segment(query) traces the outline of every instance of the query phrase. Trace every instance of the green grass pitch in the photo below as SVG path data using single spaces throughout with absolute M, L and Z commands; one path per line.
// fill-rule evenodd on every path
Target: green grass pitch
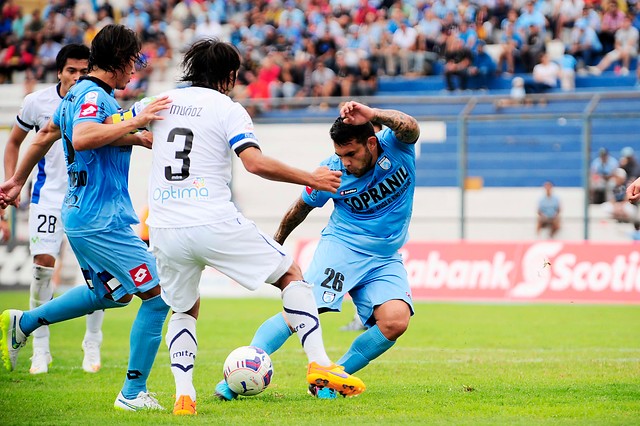
M 640 306 L 459 304 L 451 303 L 416 303 L 416 313 L 407 332 L 394 347 L 358 374 L 369 387 L 360 397 L 330 401 L 313 399 L 306 394 L 306 358 L 295 336 L 273 355 L 274 377 L 270 387 L 260 395 L 223 403 L 212 397 L 214 386 L 221 377 L 223 360 L 232 349 L 249 343 L 256 327 L 281 308 L 279 299 L 203 299 L 198 327 L 199 350 L 194 375 L 198 396 L 198 417 L 176 419 L 171 413 L 174 390 L 166 346 L 162 342 L 148 386 L 168 411 L 159 413 L 128 413 L 114 410 L 112 405 L 124 379 L 128 354 L 128 335 L 139 301 L 126 308 L 106 311 L 101 372 L 87 375 L 81 368 L 84 319 L 78 319 L 51 326 L 51 349 L 54 360 L 48 374 L 33 376 L 28 373 L 31 344 L 21 351 L 16 372 L 0 371 L 0 425 L 101 425 L 140 424 L 309 425 L 484 424 L 507 425 L 516 424 L 627 425 L 640 424 Z M 322 315 L 325 345 L 330 357 L 337 361 L 358 333 L 338 330 L 352 318 L 353 306 L 346 304 L 344 313 Z M 0 310 L 11 308 L 25 309 L 28 305 L 27 292 L 0 292 Z

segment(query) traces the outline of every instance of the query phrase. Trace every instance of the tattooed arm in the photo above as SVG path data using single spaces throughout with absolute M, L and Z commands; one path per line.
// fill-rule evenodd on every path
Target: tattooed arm
M 300 197 L 289 209 L 285 214 L 274 237 L 277 242 L 282 245 L 286 239 L 295 228 L 305 220 L 308 215 L 314 208 L 303 201 Z
M 346 124 L 358 125 L 363 124 L 369 121 L 385 125 L 393 131 L 399 141 L 409 144 L 417 143 L 420 131 L 417 121 L 409 115 L 397 110 L 372 108 L 358 102 L 350 101 L 344 104 L 340 110 L 340 114 Z

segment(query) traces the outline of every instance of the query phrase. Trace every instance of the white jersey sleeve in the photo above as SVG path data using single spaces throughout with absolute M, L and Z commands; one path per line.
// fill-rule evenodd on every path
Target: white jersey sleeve
M 213 90 L 199 87 L 187 87 L 166 92 L 172 102 L 170 109 L 162 112 L 163 120 L 154 121 L 151 129 L 154 135 L 152 168 L 149 185 L 149 216 L 146 223 L 151 227 L 162 228 L 179 228 L 218 223 L 237 217 L 238 210 L 231 200 L 231 183 L 232 155 L 250 147 L 258 147 L 251 118 L 241 105 L 232 101 L 229 97 Z
M 67 172 L 63 149 L 59 139 L 53 145 L 42 160 L 37 164 L 37 173 L 33 182 L 31 203 L 60 210 L 67 188 Z M 27 95 L 16 118 L 16 125 L 26 132 L 33 130 L 38 131 L 46 125 L 53 115 L 61 101 L 57 86 L 52 86 Z

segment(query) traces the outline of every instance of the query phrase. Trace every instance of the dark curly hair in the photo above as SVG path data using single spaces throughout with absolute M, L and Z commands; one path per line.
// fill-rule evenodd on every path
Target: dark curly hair
M 80 44 L 68 44 L 61 48 L 59 52 L 56 57 L 56 66 L 58 73 L 63 71 L 68 59 L 88 60 L 90 56 L 89 48 L 84 45 Z
M 329 132 L 331 138 L 336 145 L 341 146 L 348 144 L 350 141 L 354 140 L 358 143 L 365 144 L 369 137 L 375 136 L 375 131 L 371 121 L 361 125 L 352 125 L 344 123 L 343 118 L 342 117 L 338 117 L 333 124 Z
M 130 29 L 122 25 L 109 24 L 99 31 L 92 41 L 89 59 L 89 70 L 92 71 L 98 68 L 112 73 L 119 72 L 125 72 L 128 65 L 133 59 L 138 66 L 144 66 L 145 62 L 141 53 L 141 43 L 136 34 Z
M 182 62 L 182 67 L 185 71 L 180 81 L 190 83 L 195 86 L 210 88 L 225 94 L 229 92 L 235 85 L 237 72 L 240 67 L 241 63 L 240 55 L 238 51 L 232 44 L 220 41 L 217 39 L 203 39 L 193 44 L 186 53 Z

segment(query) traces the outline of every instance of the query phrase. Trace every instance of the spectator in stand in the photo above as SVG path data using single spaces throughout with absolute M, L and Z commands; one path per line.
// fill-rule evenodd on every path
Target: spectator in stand
M 473 55 L 472 64 L 469 68 L 468 74 L 476 79 L 478 89 L 487 90 L 489 87 L 490 82 L 494 77 L 496 69 L 496 65 L 490 55 L 485 52 L 485 47 L 486 43 L 483 39 L 477 42 L 477 50 Z
M 593 65 L 594 58 L 602 52 L 602 45 L 594 29 L 589 26 L 586 20 L 578 20 L 575 24 L 570 36 L 571 43 L 568 52 L 578 60 L 580 60 L 578 67 L 578 71 L 586 70 L 586 67 Z
M 575 80 L 577 64 L 576 58 L 572 55 L 568 53 L 565 48 L 565 54 L 561 57 L 559 61 L 560 65 L 560 86 L 563 91 L 575 91 Z
M 361 58 L 358 63 L 358 73 L 356 81 L 354 85 L 354 96 L 372 96 L 376 93 L 378 85 L 377 75 L 377 71 L 373 63 L 365 58 Z
M 539 64 L 534 66 L 532 76 L 533 80 L 525 82 L 525 89 L 526 93 L 544 93 L 551 89 L 558 87 L 558 84 L 560 76 L 560 68 L 558 64 L 550 60 L 548 53 L 543 53 Z
M 615 43 L 616 33 L 623 25 L 623 21 L 626 15 L 619 9 L 617 0 L 610 0 L 604 5 L 605 11 L 602 16 L 599 37 L 602 43 L 604 52 L 609 52 L 614 49 Z
M 599 75 L 606 70 L 616 61 L 621 61 L 620 74 L 624 76 L 629 74 L 629 67 L 631 59 L 636 58 L 638 53 L 639 31 L 631 25 L 631 16 L 624 16 L 621 27 L 615 32 L 615 47 L 612 51 L 608 52 L 596 66 L 588 67 L 589 71 L 595 75 Z
M 458 36 L 463 42 L 466 47 L 473 52 L 475 52 L 478 41 L 478 37 L 477 33 L 473 24 L 470 25 L 467 21 L 462 20 L 459 24 L 458 31 Z
M 442 25 L 440 21 L 436 16 L 432 8 L 426 8 L 423 13 L 423 19 L 420 20 L 417 25 L 417 29 L 419 37 L 418 43 L 422 44 L 427 52 L 439 52 L 443 43 L 442 34 Z
M 516 22 L 516 30 L 520 33 L 523 38 L 526 38 L 531 31 L 532 26 L 537 28 L 537 33 L 542 35 L 544 37 L 548 24 L 544 15 L 539 11 L 535 10 L 535 2 L 531 0 L 527 0 Z
M 583 0 L 561 0 L 557 2 L 556 1 L 553 13 L 555 27 L 551 28 L 556 39 L 563 39 L 563 32 L 565 28 L 572 28 L 576 20 L 581 17 L 584 4 Z
M 349 66 L 346 61 L 344 51 L 338 51 L 336 55 L 336 61 L 335 68 L 337 89 L 335 94 L 344 97 L 348 97 L 353 95 L 354 86 L 358 75 L 358 69 L 354 67 Z
M 337 90 L 336 75 L 332 69 L 326 66 L 322 60 L 316 60 L 314 69 L 311 74 L 312 96 L 317 97 L 326 97 L 333 96 Z
M 62 47 L 60 43 L 54 41 L 52 37 L 47 36 L 44 40 L 44 43 L 40 46 L 34 59 L 35 78 L 41 82 L 45 82 L 47 74 L 53 72 L 57 72 L 56 62 L 56 58 L 59 52 Z
M 627 174 L 627 180 L 632 181 L 640 177 L 640 165 L 637 160 L 635 156 L 634 150 L 631 146 L 627 146 L 622 149 L 620 153 L 619 166 L 620 168 L 624 169 Z
M 524 42 L 520 49 L 522 61 L 526 72 L 532 72 L 535 65 L 541 62 L 541 58 L 546 48 L 544 34 L 540 32 L 539 27 L 532 24 L 529 27 L 525 37 Z
M 270 87 L 271 91 L 271 97 L 277 98 L 281 97 L 290 99 L 295 97 L 300 93 L 304 83 L 304 73 L 297 67 L 295 63 L 290 60 L 285 60 L 282 65 L 278 80 L 273 82 Z
M 543 186 L 545 191 L 545 196 L 541 197 L 538 203 L 538 217 L 537 222 L 536 233 L 539 237 L 542 229 L 549 228 L 549 238 L 553 239 L 560 228 L 560 220 L 561 206 L 559 198 L 553 194 L 553 183 L 550 181 L 546 181 Z
M 462 40 L 452 35 L 448 41 L 447 49 L 445 53 L 445 60 L 446 60 L 444 73 L 447 91 L 455 91 L 454 78 L 455 76 L 459 81 L 459 90 L 466 90 L 468 86 L 468 72 L 472 59 L 472 53 L 464 44 Z
M 630 222 L 635 215 L 635 207 L 628 202 L 626 191 L 627 174 L 623 168 L 616 168 L 613 172 L 611 180 L 613 181 L 611 190 L 612 196 L 611 200 L 603 205 L 604 210 L 612 216 L 610 217 L 618 222 Z
M 629 233 L 629 236 L 631 240 L 635 243 L 640 243 L 640 221 L 635 221 L 633 225 L 634 226 L 634 230 Z
M 34 54 L 32 50 L 31 42 L 27 39 L 21 40 L 17 40 L 12 36 L 6 38 L 10 44 L 8 46 L 4 51 L 4 55 L 0 64 L 0 83 L 13 83 L 13 71 L 26 71 L 31 74 L 34 61 Z
M 365 18 L 368 13 L 372 13 L 374 14 L 378 11 L 374 7 L 370 5 L 368 0 L 359 0 L 358 7 L 354 9 L 352 13 L 353 19 L 354 24 L 359 25 L 363 24 L 365 22 Z
M 501 48 L 497 65 L 497 72 L 501 74 L 506 63 L 506 72 L 510 74 L 514 74 L 516 63 L 520 60 L 521 54 L 521 50 L 523 42 L 520 34 L 515 31 L 515 26 L 512 24 L 508 24 L 505 28 L 501 36 L 500 46 Z
M 386 57 L 387 73 L 390 75 L 397 75 L 399 73 L 403 75 L 412 74 L 410 75 L 422 74 L 424 59 L 424 50 L 417 51 L 417 47 L 418 33 L 416 29 L 407 25 L 405 20 L 400 20 L 398 28 L 393 34 L 391 41 L 386 52 Z
M 597 158 L 593 160 L 590 166 L 590 191 L 591 189 L 590 199 L 592 204 L 600 204 L 612 198 L 612 191 L 614 184 L 613 178 L 613 173 L 618 166 L 619 162 L 614 158 L 610 156 L 608 150 L 603 147 L 599 149 L 599 154 Z

